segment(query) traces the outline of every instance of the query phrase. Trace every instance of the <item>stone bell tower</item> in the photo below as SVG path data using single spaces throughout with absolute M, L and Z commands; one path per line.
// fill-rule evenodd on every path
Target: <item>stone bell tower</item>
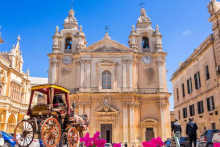
M 136 24 L 136 28 L 133 24 L 132 29 L 129 38 L 129 47 L 133 49 L 135 52 L 139 52 L 142 56 L 139 69 L 139 75 L 138 88 L 144 88 L 142 89 L 151 88 L 157 88 L 163 91 L 167 91 L 166 76 L 166 54 L 163 50 L 162 43 L 162 36 L 159 29 L 159 27 L 157 24 L 155 29 L 152 28 L 152 23 L 149 17 L 148 17 L 144 8 L 142 8 Z
M 58 84 L 58 78 L 59 70 L 60 70 L 63 57 L 64 53 L 65 55 L 69 55 L 68 58 L 66 58 L 64 62 L 70 62 L 72 61 L 72 57 L 71 55 L 77 53 L 81 50 L 85 48 L 87 43 L 86 40 L 85 35 L 82 30 L 82 26 L 79 26 L 77 21 L 74 15 L 74 12 L 72 8 L 64 21 L 64 27 L 61 31 L 57 25 L 55 33 L 53 37 L 53 43 L 52 52 L 53 53 L 49 54 L 50 61 L 49 74 L 49 83 L 54 84 Z
M 132 26 L 132 30 L 129 37 L 129 46 L 139 52 L 158 52 L 162 51 L 162 35 L 161 35 L 159 30 L 159 26 L 157 24 L 155 31 L 152 27 L 152 23 L 149 17 L 148 17 L 144 8 L 142 8 L 141 11 L 141 13 L 137 21 L 136 27 L 136 31 L 135 28 L 135 26 Z

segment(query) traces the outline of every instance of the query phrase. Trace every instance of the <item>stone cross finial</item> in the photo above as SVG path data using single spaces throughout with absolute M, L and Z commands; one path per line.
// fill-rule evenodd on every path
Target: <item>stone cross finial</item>
M 80 27 L 80 32 L 82 32 L 82 28 L 83 29 L 81 24 Z
M 132 31 L 135 31 L 135 27 L 136 26 L 132 25 Z
M 56 26 L 56 32 L 59 32 L 59 26 Z
M 145 4 L 144 2 L 140 2 L 139 5 L 142 9 L 143 8 Z
M 17 40 L 20 41 L 21 39 L 20 35 L 18 35 Z
M 105 31 L 106 33 L 109 32 L 109 26 L 107 24 L 105 27 Z
M 27 76 L 31 75 L 30 74 L 30 70 L 28 68 L 26 72 Z
M 216 0 L 211 0 L 211 2 L 216 2 Z
M 159 32 L 159 25 L 156 25 L 156 32 Z
M 72 0 L 72 4 L 71 5 L 73 6 L 71 6 L 73 10 L 74 2 L 74 0 Z

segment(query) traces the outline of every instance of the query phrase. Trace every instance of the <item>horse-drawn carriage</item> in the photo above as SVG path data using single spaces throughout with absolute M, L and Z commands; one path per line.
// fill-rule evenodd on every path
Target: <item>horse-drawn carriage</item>
M 16 140 L 18 145 L 22 147 L 26 147 L 30 145 L 35 137 L 41 139 L 46 147 L 54 147 L 58 145 L 63 146 L 61 145 L 66 144 L 70 147 L 74 147 L 78 144 L 79 138 L 83 136 L 83 131 L 87 130 L 88 122 L 87 115 L 78 116 L 74 114 L 74 109 L 75 105 L 74 102 L 71 109 L 69 97 L 69 90 L 59 86 L 55 85 L 40 85 L 38 86 L 33 86 L 31 90 L 31 94 L 30 99 L 27 115 L 24 119 L 18 123 L 16 127 L 14 132 L 14 136 Z M 36 94 L 43 94 L 44 101 L 39 104 L 32 106 L 33 99 Z

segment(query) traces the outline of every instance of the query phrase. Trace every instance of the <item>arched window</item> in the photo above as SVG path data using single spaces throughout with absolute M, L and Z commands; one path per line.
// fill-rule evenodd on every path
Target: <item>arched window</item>
M 70 37 L 66 38 L 65 43 L 65 49 L 69 50 L 72 49 L 72 39 L 73 38 Z
M 107 71 L 103 71 L 102 74 L 102 88 L 105 89 L 111 89 L 111 72 Z
M 149 44 L 149 39 L 147 37 L 143 37 L 142 41 L 142 45 L 143 49 L 148 49 L 150 47 Z

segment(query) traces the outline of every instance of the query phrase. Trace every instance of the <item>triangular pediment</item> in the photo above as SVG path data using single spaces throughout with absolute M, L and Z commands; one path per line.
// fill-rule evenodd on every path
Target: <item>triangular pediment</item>
M 93 44 L 88 47 L 87 46 L 87 51 L 92 52 L 132 52 L 133 50 L 127 47 L 126 46 L 119 43 L 113 40 L 106 38 L 104 38 L 104 39 L 97 42 Z
M 129 52 L 127 50 L 119 49 L 112 47 L 103 46 L 103 47 L 98 48 L 94 50 L 91 51 L 95 52 Z

